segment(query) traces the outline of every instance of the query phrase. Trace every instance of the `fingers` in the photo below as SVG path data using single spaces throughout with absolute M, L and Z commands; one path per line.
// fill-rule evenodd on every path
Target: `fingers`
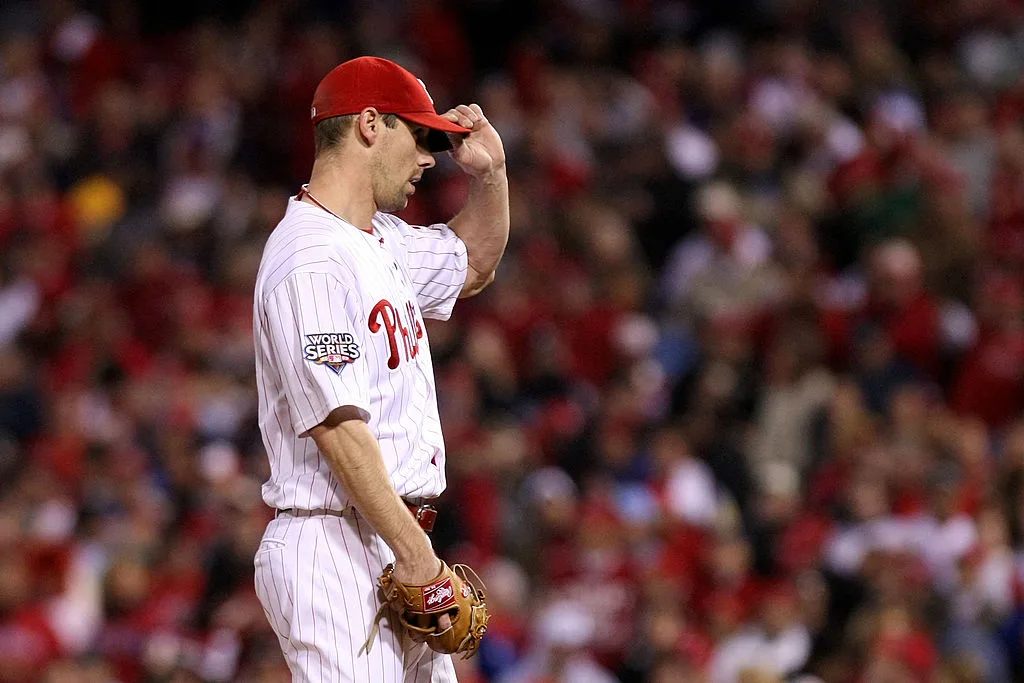
M 408 628 L 404 629 L 408 637 L 413 641 L 417 643 L 424 643 L 430 636 L 442 633 L 453 627 L 449 613 L 443 613 L 434 617 L 424 615 L 417 615 L 414 619 L 415 624 L 423 628 L 430 628 L 432 618 L 436 620 L 432 633 L 420 631 L 413 628 Z
M 459 105 L 442 115 L 445 118 L 466 128 L 475 129 L 488 122 L 484 115 L 480 106 L 476 103 L 468 105 Z
M 442 613 L 438 618 L 438 631 L 441 632 L 448 630 L 452 625 L 450 615 L 447 613 Z

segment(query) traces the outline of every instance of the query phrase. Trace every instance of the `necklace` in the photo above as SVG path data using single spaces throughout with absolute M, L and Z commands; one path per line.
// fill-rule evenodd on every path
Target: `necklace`
M 318 207 L 338 219 L 346 223 L 351 225 L 351 223 L 342 218 L 328 208 L 317 199 L 308 189 L 308 184 L 303 184 L 297 198 L 300 201 L 304 195 L 307 197 Z M 369 234 L 374 234 L 373 229 L 367 230 L 354 226 L 358 229 Z

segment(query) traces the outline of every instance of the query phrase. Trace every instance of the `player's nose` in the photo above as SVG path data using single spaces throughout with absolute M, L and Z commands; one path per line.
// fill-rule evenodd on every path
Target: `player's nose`
M 421 168 L 428 169 L 436 165 L 436 160 L 430 152 L 422 147 L 418 148 L 419 154 L 419 159 L 418 164 Z

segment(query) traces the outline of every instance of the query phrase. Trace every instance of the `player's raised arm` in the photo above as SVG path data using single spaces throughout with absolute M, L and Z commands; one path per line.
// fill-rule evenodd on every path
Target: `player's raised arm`
M 449 221 L 449 225 L 466 245 L 468 256 L 468 272 L 460 297 L 476 295 L 493 280 L 495 270 L 504 252 L 509 235 L 510 217 L 508 183 L 506 173 L 504 148 L 500 137 L 477 104 L 459 106 L 446 112 L 442 117 L 471 130 L 468 134 L 456 140 L 450 153 L 453 160 L 471 177 L 467 201 L 458 214 Z

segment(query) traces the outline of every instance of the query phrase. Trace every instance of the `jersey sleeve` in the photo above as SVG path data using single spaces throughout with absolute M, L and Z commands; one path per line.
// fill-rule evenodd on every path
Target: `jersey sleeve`
M 406 263 L 422 314 L 426 317 L 442 320 L 448 319 L 465 282 L 468 268 L 468 254 L 465 243 L 446 224 L 436 224 L 423 227 L 410 225 L 392 216 L 396 229 L 402 234 L 406 255 Z
M 369 374 L 364 352 L 364 326 L 358 322 L 365 319 L 358 292 L 342 283 L 333 274 L 298 272 L 280 282 L 265 298 L 263 324 L 281 372 L 281 382 L 287 397 L 291 419 L 296 433 L 302 435 L 325 420 L 334 409 L 344 406 L 355 406 L 364 420 L 369 420 Z

